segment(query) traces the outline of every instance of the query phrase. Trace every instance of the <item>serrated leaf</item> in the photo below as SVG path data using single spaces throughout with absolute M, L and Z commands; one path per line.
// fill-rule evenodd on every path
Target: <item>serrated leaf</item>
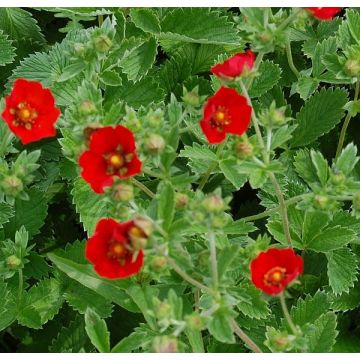
M 10 325 L 14 320 L 15 322 L 17 311 L 16 300 L 11 291 L 7 289 L 7 285 L 4 281 L 0 282 L 0 298 L 2 299 L 0 307 L 0 331 L 2 331 Z
M 231 317 L 222 311 L 216 311 L 212 316 L 208 324 L 208 329 L 211 335 L 217 340 L 221 342 L 228 343 L 234 343 L 235 340 L 232 328 L 230 324 Z
M 175 193 L 174 189 L 172 185 L 168 183 L 163 185 L 160 191 L 158 203 L 158 217 L 162 222 L 162 226 L 166 232 L 170 227 L 174 218 L 175 210 Z
M 77 61 L 77 62 L 71 64 L 65 67 L 62 71 L 61 75 L 58 77 L 57 82 L 64 82 L 76 76 L 82 72 L 85 68 L 85 63 L 81 61 Z
M 336 311 L 345 311 L 354 309 L 360 306 L 360 287 L 358 283 L 354 286 L 354 287 L 350 289 L 348 293 L 343 292 L 342 294 L 338 296 L 334 296 L 332 300 L 332 309 Z
M 337 89 L 328 88 L 314 94 L 301 109 L 295 118 L 298 125 L 293 134 L 293 139 L 291 145 L 295 147 L 306 145 L 312 142 L 321 136 L 330 131 L 333 127 L 339 123 L 344 114 L 343 108 L 347 102 L 347 92 L 343 89 L 335 88 Z
M 343 149 L 340 155 L 335 162 L 335 166 L 337 170 L 342 171 L 345 176 L 348 176 L 352 171 L 355 167 L 358 161 L 359 161 L 359 157 L 357 155 L 357 147 L 352 143 L 351 143 L 347 145 L 345 149 Z
M 296 170 L 296 171 L 300 176 L 302 178 L 309 184 L 316 183 L 318 179 L 317 173 L 315 168 L 312 163 L 310 153 L 307 149 L 301 149 L 296 152 L 296 154 L 294 157 L 294 166 Z
M 13 207 L 6 203 L 0 203 L 0 229 L 2 228 L 5 223 L 9 222 L 11 217 L 14 216 L 14 212 L 15 214 Z
M 122 84 L 122 79 L 119 75 L 118 73 L 113 70 L 106 70 L 102 72 L 100 76 L 100 81 L 104 84 L 108 86 L 121 86 Z
M 356 11 L 352 10 L 348 10 L 346 13 L 347 22 L 348 28 L 351 34 L 358 43 L 360 42 L 360 14 Z
M 193 8 L 176 8 L 175 10 L 169 11 L 161 21 L 161 33 L 159 36 L 160 39 L 164 39 L 176 41 L 191 42 L 209 44 L 237 44 L 239 40 L 237 33 L 238 33 L 232 22 L 230 22 L 228 18 L 215 9 Z
M 249 92 L 250 97 L 259 97 L 264 94 L 271 89 L 277 84 L 281 77 L 281 70 L 279 66 L 271 61 L 267 60 L 261 63 L 259 69 L 259 76 L 255 78 L 252 86 Z
M 318 178 L 322 186 L 325 186 L 328 179 L 329 167 L 327 161 L 319 151 L 310 150 L 310 156 L 313 164 L 315 168 L 317 175 Z
M 4 34 L 2 30 L 0 30 L 0 66 L 5 66 L 3 65 L 9 64 L 14 61 L 15 55 L 15 49 L 12 45 L 12 41 L 8 39 L 8 36 Z
M 232 183 L 237 190 L 241 188 L 245 183 L 247 180 L 247 175 L 237 172 L 237 168 L 236 167 L 237 163 L 236 160 L 232 160 L 230 159 L 228 160 L 223 160 L 219 162 L 219 166 L 222 172 L 227 179 L 228 180 Z
M 160 26 L 160 22 L 158 18 L 153 10 L 149 8 L 132 8 L 130 12 L 130 16 L 132 21 L 134 22 L 136 26 L 146 32 L 155 33 L 159 33 L 161 29 Z
M 104 353 L 110 352 L 110 334 L 107 329 L 107 326 L 105 320 L 101 319 L 99 315 L 94 311 L 90 308 L 87 308 L 85 315 L 85 329 L 92 343 L 96 348 L 99 352 Z
M 317 89 L 320 82 L 318 79 L 315 79 L 311 77 L 302 77 L 294 84 L 297 94 L 298 92 L 300 96 L 303 100 L 307 100 L 315 91 Z
M 304 299 L 300 298 L 292 308 L 290 313 L 294 323 L 300 326 L 302 326 L 308 323 L 312 323 L 316 320 L 328 310 L 330 306 L 330 302 L 327 295 L 324 291 L 318 291 L 315 295 L 311 296 L 309 293 Z
M 334 37 L 329 37 L 316 45 L 316 46 L 312 61 L 313 65 L 313 76 L 316 77 L 320 75 L 326 68 L 326 67 L 322 62 L 323 55 L 335 53 L 337 49 L 336 38 Z
M 229 266 L 230 266 L 237 256 L 240 249 L 237 245 L 234 245 L 223 248 L 219 253 L 218 256 L 218 270 L 219 279 L 220 281 L 222 277 L 224 277 Z
M 145 41 L 136 47 L 126 51 L 119 64 L 123 71 L 127 76 L 129 80 L 134 82 L 140 80 L 144 76 L 145 76 L 154 63 L 157 51 L 157 44 L 155 39 L 152 36 L 149 40 Z
M 22 226 L 26 226 L 25 227 L 31 237 L 39 233 L 41 228 L 44 224 L 47 213 L 48 206 L 47 201 L 42 192 L 36 189 L 31 189 L 26 192 L 29 196 L 29 200 L 24 200 L 16 199 L 14 208 L 15 212 L 15 216 L 11 217 L 9 222 L 4 225 L 5 233 L 10 239 L 15 234 L 16 230 Z
M 180 157 L 186 157 L 192 160 L 195 159 L 206 161 L 216 161 L 217 159 L 216 155 L 215 154 L 208 146 L 204 145 L 200 145 L 196 143 L 195 142 L 193 146 L 189 146 L 185 145 L 184 149 L 180 151 Z
M 40 281 L 37 285 L 32 287 L 23 297 L 24 301 L 17 317 L 19 323 L 26 326 L 37 329 L 55 316 L 61 308 L 63 300 L 61 294 L 60 284 L 56 279 L 52 278 L 53 279 L 47 279 Z
M 308 341 L 308 352 L 315 353 L 321 353 L 330 352 L 335 342 L 338 332 L 336 329 L 337 323 L 337 319 L 335 313 L 329 312 L 324 314 L 315 321 L 313 325 L 308 325 L 303 333 Z
M 229 223 L 224 226 L 222 230 L 225 234 L 244 235 L 248 234 L 249 232 L 253 232 L 257 229 L 256 228 L 252 223 L 248 222 L 246 222 L 240 219 Z
M 335 295 L 341 294 L 343 292 L 348 292 L 349 288 L 353 287 L 357 277 L 358 270 L 358 266 L 356 257 L 349 248 L 345 247 L 326 254 L 328 260 L 327 271 L 330 285 Z
M 112 348 L 111 353 L 129 353 L 135 350 L 140 349 L 146 346 L 150 343 L 154 336 L 150 329 L 147 331 L 142 327 L 138 327 L 128 336 L 122 339 Z

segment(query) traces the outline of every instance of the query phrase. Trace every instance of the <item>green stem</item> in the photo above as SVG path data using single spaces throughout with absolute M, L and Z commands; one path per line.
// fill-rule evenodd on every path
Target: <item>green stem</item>
M 208 235 L 209 244 L 210 252 L 210 262 L 211 266 L 212 280 L 215 294 L 218 290 L 219 283 L 218 270 L 217 258 L 216 249 L 216 241 L 214 232 L 210 229 L 209 228 Z
M 147 187 L 139 181 L 134 178 L 131 178 L 131 182 L 136 186 L 139 188 L 150 197 L 153 199 L 156 197 L 155 193 L 154 193 Z
M 218 161 L 216 160 L 217 161 L 213 161 L 209 166 L 206 172 L 200 182 L 197 190 L 202 190 L 207 182 L 211 174 L 216 168 L 218 165 Z M 219 145 L 217 149 L 216 154 L 217 158 L 220 155 L 224 148 L 226 143 L 226 141 L 223 142 L 223 143 Z
M 103 15 L 99 15 L 98 18 L 98 23 L 99 27 L 101 27 L 103 23 L 103 19 L 104 19 Z
M 212 289 L 204 285 L 195 279 L 193 278 L 184 271 L 182 270 L 172 258 L 168 256 L 167 258 L 168 262 L 168 263 L 174 270 L 176 272 L 185 280 L 192 285 L 207 293 L 212 293 Z
M 289 66 L 292 71 L 297 78 L 301 78 L 299 77 L 301 76 L 295 65 L 293 60 L 291 46 L 290 42 L 289 40 L 286 44 L 286 53 Z
M 233 331 L 254 353 L 262 353 L 262 351 L 255 343 L 239 326 L 235 320 L 231 320 L 231 324 Z
M 21 307 L 23 291 L 23 274 L 22 269 L 19 269 L 18 272 L 19 281 L 18 292 L 18 308 L 20 308 Z
M 297 10 L 294 10 L 292 14 L 286 19 L 281 23 L 277 29 L 277 31 L 280 31 L 284 29 L 296 18 L 297 18 L 300 12 L 304 10 L 301 8 Z
M 347 129 L 349 124 L 352 117 L 352 113 L 348 112 L 343 124 L 341 131 L 339 140 L 336 153 L 335 159 L 337 159 L 341 152 L 343 147 Z M 360 81 L 357 81 L 355 91 L 354 98 L 354 102 L 356 102 L 358 100 L 360 88 Z
M 283 291 L 279 296 L 280 301 L 283 312 L 286 320 L 288 324 L 294 335 L 298 335 L 298 331 L 295 325 L 292 320 L 287 307 L 286 302 Z

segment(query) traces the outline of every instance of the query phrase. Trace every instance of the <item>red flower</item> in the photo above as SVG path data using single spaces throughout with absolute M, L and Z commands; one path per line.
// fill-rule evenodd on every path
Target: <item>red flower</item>
M 336 14 L 342 10 L 342 7 L 307 7 L 307 10 L 309 10 L 315 18 L 319 19 L 320 20 L 331 20 Z
M 224 141 L 227 133 L 238 135 L 242 135 L 249 127 L 252 109 L 248 104 L 246 98 L 239 94 L 238 94 L 236 90 L 225 87 L 221 87 L 216 93 L 215 95 L 209 98 L 204 108 L 203 117 L 200 123 L 202 129 L 210 144 L 215 144 Z
M 60 110 L 56 108 L 54 98 L 50 90 L 43 87 L 41 83 L 36 81 L 30 81 L 23 79 L 17 79 L 14 83 L 11 94 L 5 98 L 6 107 L 1 115 L 13 133 L 18 136 L 23 144 L 27 144 L 48 137 L 52 137 L 56 135 L 55 123 L 60 115 Z
M 295 280 L 303 271 L 303 261 L 302 257 L 298 255 L 291 249 L 283 249 L 271 248 L 265 252 L 261 252 L 256 258 L 252 260 L 250 266 L 252 281 L 256 287 L 268 294 L 272 295 L 276 295 L 282 292 L 288 284 Z
M 114 176 L 121 178 L 126 178 L 138 174 L 141 170 L 141 162 L 137 156 L 136 151 L 135 139 L 131 131 L 123 126 L 119 125 L 115 127 L 103 127 L 93 132 L 90 137 L 89 149 L 82 154 L 79 160 L 79 164 L 83 169 L 81 175 L 91 186 L 96 193 L 104 193 L 104 187 L 112 185 Z
M 228 59 L 222 63 L 216 65 L 211 68 L 212 73 L 217 76 L 221 78 L 233 78 L 241 75 L 244 71 L 248 71 L 252 69 L 254 65 L 255 55 L 251 50 L 247 50 L 243 53 L 238 53 Z
M 126 278 L 139 272 L 143 264 L 144 255 L 142 250 L 135 250 L 132 241 L 140 236 L 146 237 L 142 230 L 135 225 L 134 221 L 119 223 L 112 219 L 102 219 L 97 224 L 94 235 L 88 239 L 86 246 L 85 253 L 86 258 L 93 264 L 96 272 L 101 276 L 110 279 Z

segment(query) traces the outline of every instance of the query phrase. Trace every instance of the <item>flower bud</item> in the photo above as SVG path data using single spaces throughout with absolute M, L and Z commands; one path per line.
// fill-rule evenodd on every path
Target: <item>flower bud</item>
M 281 125 L 285 123 L 286 122 L 286 118 L 285 113 L 283 109 L 275 109 L 270 113 L 271 117 L 272 123 L 276 125 Z
M 176 193 L 175 196 L 175 206 L 177 209 L 181 209 L 185 208 L 188 204 L 189 202 L 189 198 L 186 194 L 182 193 Z
M 186 323 L 189 329 L 197 331 L 201 331 L 204 327 L 204 319 L 197 313 L 192 313 L 191 315 L 187 315 L 185 318 Z
M 327 196 L 323 195 L 315 195 L 314 200 L 315 200 L 315 204 L 318 208 L 322 209 L 326 209 L 327 206 L 329 202 L 329 198 Z
M 79 107 L 79 111 L 80 115 L 86 116 L 94 114 L 98 111 L 97 110 L 96 106 L 93 101 L 89 100 L 84 100 L 80 103 Z
M 162 110 L 160 109 L 156 109 L 158 110 L 150 110 L 147 115 L 146 118 L 147 121 L 149 125 L 153 128 L 158 128 L 161 124 L 163 122 L 164 114 Z
M 133 186 L 130 184 L 122 183 L 118 183 L 120 184 L 115 185 L 113 189 L 112 196 L 116 201 L 120 201 L 125 202 L 132 200 L 134 196 Z
M 107 35 L 103 34 L 94 38 L 94 40 L 93 40 L 96 51 L 100 53 L 107 53 L 111 47 L 112 46 L 112 42 L 110 38 Z
M 145 150 L 154 155 L 161 153 L 164 148 L 165 148 L 166 144 L 164 138 L 160 135 L 156 134 L 152 134 L 145 140 L 144 147 L 145 145 Z
M 22 262 L 17 256 L 13 255 L 10 255 L 12 256 L 7 257 L 6 262 L 7 267 L 11 269 L 18 269 Z
M 5 194 L 14 197 L 16 197 L 23 189 L 24 188 L 22 180 L 18 178 L 18 177 L 14 175 L 11 175 L 4 178 L 1 184 L 1 188 L 2 187 Z
M 200 105 L 200 98 L 197 91 L 196 92 L 194 88 L 193 90 L 188 92 L 185 87 L 184 89 L 184 93 L 183 98 L 182 98 L 185 104 L 196 107 Z
M 353 208 L 356 210 L 360 210 L 360 192 L 358 192 L 353 195 Z
M 356 76 L 359 75 L 360 71 L 360 64 L 359 60 L 352 59 L 348 59 L 345 64 L 345 70 L 348 74 L 352 76 Z
M 331 172 L 330 179 L 331 177 L 331 182 L 335 185 L 339 185 L 343 184 L 346 179 L 345 175 L 341 171 L 337 171 L 332 173 Z
M 152 345 L 153 345 L 153 349 L 155 353 L 176 353 L 178 350 L 178 343 L 176 338 L 175 337 L 167 336 L 158 336 L 154 338 Z
M 212 194 L 208 196 L 202 201 L 202 207 L 206 210 L 212 213 L 217 213 L 223 211 L 225 208 L 225 204 L 221 196 L 220 196 L 216 194 Z
M 162 256 L 155 256 L 152 260 L 150 265 L 152 269 L 152 270 L 157 271 L 161 271 L 165 268 L 167 264 L 167 260 L 166 257 Z
M 241 160 L 245 160 L 248 159 L 253 156 L 254 152 L 254 146 L 248 141 L 242 141 L 235 144 L 235 149 L 234 149 L 236 154 Z
M 156 303 L 156 307 L 155 312 L 156 316 L 159 320 L 166 319 L 170 318 L 172 314 L 172 308 L 170 304 L 166 301 L 159 301 L 157 305 Z
M 86 49 L 85 45 L 81 43 L 75 43 L 73 46 L 74 55 L 80 58 L 82 58 L 84 56 Z
M 142 216 L 139 216 L 134 219 L 134 224 L 143 231 L 146 236 L 149 237 L 153 231 L 153 222 L 147 218 Z
M 269 43 L 272 38 L 268 32 L 262 32 L 258 34 L 258 38 L 261 43 L 265 44 Z

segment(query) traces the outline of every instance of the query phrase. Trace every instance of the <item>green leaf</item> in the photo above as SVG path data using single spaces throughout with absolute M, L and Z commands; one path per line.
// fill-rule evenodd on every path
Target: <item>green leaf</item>
M 119 63 L 123 71 L 127 76 L 129 80 L 135 82 L 139 80 L 148 73 L 149 69 L 153 66 L 156 56 L 157 50 L 157 44 L 155 39 L 152 37 L 148 40 L 143 42 L 139 45 L 131 49 L 126 51 Z
M 358 283 L 354 286 L 354 287 L 350 289 L 348 293 L 344 292 L 340 295 L 338 296 L 334 296 L 332 300 L 332 309 L 336 311 L 345 311 L 354 309 L 360 306 L 360 287 Z
M 24 200 L 16 199 L 14 208 L 15 212 L 15 216 L 11 217 L 9 222 L 4 225 L 5 233 L 10 239 L 15 234 L 16 230 L 22 226 L 26 226 L 25 227 L 31 237 L 39 233 L 41 228 L 44 224 L 47 213 L 48 206 L 47 205 L 47 201 L 42 192 L 34 188 L 27 191 L 27 193 L 29 196 L 29 200 Z
M 173 220 L 175 212 L 175 192 L 171 184 L 167 183 L 161 188 L 158 203 L 158 217 L 162 222 L 162 226 L 165 231 L 169 230 Z
M 54 254 L 47 254 L 48 258 L 63 272 L 73 279 L 109 300 L 130 311 L 135 312 L 138 310 L 125 291 L 131 284 L 130 280 L 120 280 L 112 281 L 100 278 L 95 272 L 91 265 L 78 264 L 70 260 L 58 256 Z
M 308 352 L 313 353 L 325 353 L 330 352 L 335 342 L 338 332 L 336 329 L 337 323 L 336 316 L 333 312 L 329 312 L 324 314 L 315 321 L 314 324 L 309 324 L 306 326 L 306 330 L 304 330 L 304 335 L 308 341 Z
M 106 353 L 110 352 L 110 334 L 108 331 L 107 326 L 105 320 L 101 319 L 99 315 L 94 311 L 90 308 L 87 308 L 85 315 L 85 329 L 92 343 L 97 349 L 100 353 Z
M 298 125 L 293 134 L 292 146 L 295 147 L 306 145 L 312 142 L 324 134 L 330 131 L 333 127 L 339 123 L 344 114 L 343 108 L 347 102 L 347 92 L 343 89 L 335 88 L 337 89 L 329 88 L 315 93 L 305 104 L 297 115 L 296 120 Z
M 309 184 L 315 183 L 318 182 L 318 178 L 316 170 L 312 163 L 310 152 L 306 149 L 301 149 L 296 152 L 296 154 L 294 157 L 294 166 L 296 170 L 296 171 L 300 176 L 302 178 Z
M 14 296 L 11 291 L 7 289 L 7 285 L 4 281 L 0 282 L 0 298 L 2 299 L 0 307 L 0 331 L 4 330 L 6 328 L 14 322 L 16 318 L 17 312 L 16 300 Z
M 64 82 L 68 80 L 69 80 L 82 72 L 85 68 L 85 63 L 82 61 L 78 61 L 74 63 L 69 65 L 64 68 L 60 77 L 58 77 L 57 82 Z
M 322 230 L 322 232 L 314 237 L 315 238 L 310 239 L 306 245 L 306 248 L 316 251 L 321 252 L 326 252 L 342 248 L 345 245 L 353 241 L 355 236 L 354 231 L 345 227 L 337 226 L 329 227 Z
M 239 302 L 236 306 L 242 313 L 250 318 L 255 319 L 263 319 L 267 318 L 270 312 L 268 305 L 264 298 L 262 292 L 251 285 L 238 287 L 237 292 L 240 298 Z
M 249 92 L 250 98 L 259 97 L 264 94 L 271 89 L 277 84 L 281 77 L 281 70 L 278 64 L 273 63 L 272 61 L 267 60 L 262 62 L 261 63 L 259 69 L 259 76 L 255 78 L 252 86 Z
M 220 12 L 214 9 L 194 8 L 176 8 L 176 9 L 169 11 L 161 21 L 161 33 L 158 37 L 163 40 L 166 39 L 176 41 L 191 42 L 209 44 L 238 44 L 239 40 L 238 33 L 232 22 L 230 22 L 227 16 L 223 16 Z
M 337 295 L 343 292 L 348 292 L 349 288 L 353 287 L 355 282 L 357 278 L 358 266 L 356 257 L 349 248 L 345 247 L 326 254 L 328 261 L 327 271 L 329 279 L 329 283 L 333 291 Z
M 351 34 L 357 42 L 358 44 L 360 41 L 360 14 L 356 11 L 352 10 L 348 10 L 346 13 L 347 22 L 348 28 Z
M 106 70 L 102 72 L 100 76 L 100 80 L 104 85 L 111 86 L 121 86 L 122 84 L 122 79 L 118 73 L 116 71 L 112 70 Z
M 357 147 L 352 143 L 351 143 L 347 145 L 345 149 L 343 149 L 339 157 L 336 159 L 335 164 L 336 169 L 343 172 L 344 175 L 347 176 L 352 172 L 356 165 L 359 160 L 359 158 L 357 155 Z
M 3 224 L 5 224 L 10 221 L 10 218 L 15 215 L 13 214 L 15 213 L 13 207 L 6 203 L 0 203 L 0 230 L 3 226 Z
M 195 142 L 193 146 L 189 146 L 185 145 L 184 149 L 180 151 L 180 157 L 186 157 L 192 160 L 197 159 L 197 160 L 208 161 L 214 161 L 218 160 L 214 152 L 206 145 L 200 145 L 196 143 Z
M 222 277 L 224 277 L 229 266 L 230 266 L 237 256 L 240 249 L 237 245 L 231 245 L 233 246 L 226 247 L 222 249 L 218 255 L 218 270 L 219 279 L 220 281 Z
M 130 12 L 130 16 L 132 21 L 134 22 L 136 26 L 146 32 L 155 33 L 159 33 L 161 30 L 160 26 L 160 22 L 158 18 L 153 10 L 149 8 L 132 8 Z
M 96 224 L 99 219 L 109 217 L 109 208 L 106 202 L 102 200 L 103 198 L 101 195 L 95 194 L 87 183 L 83 179 L 79 178 L 75 180 L 73 189 L 71 193 L 73 197 L 73 202 L 75 205 L 77 213 L 80 215 L 80 220 L 82 223 L 84 228 L 87 232 L 90 237 L 95 229 Z
M 237 163 L 236 160 L 233 160 L 229 159 L 227 160 L 223 160 L 219 162 L 219 166 L 222 172 L 227 179 L 228 180 L 233 184 L 236 189 L 240 189 L 245 183 L 247 180 L 247 176 L 248 175 L 237 172 L 237 168 L 236 167 Z
M 311 242 L 313 238 L 322 233 L 323 229 L 328 225 L 329 221 L 328 214 L 322 211 L 309 211 L 311 210 L 305 212 L 303 221 L 302 230 L 302 240 L 305 247 Z
M 328 179 L 329 168 L 327 160 L 324 158 L 322 154 L 318 151 L 311 150 L 310 153 L 311 159 L 316 171 L 317 175 L 318 178 L 322 186 L 325 186 Z
M 209 321 L 208 325 L 208 329 L 211 335 L 217 340 L 224 343 L 234 343 L 235 339 L 232 328 L 230 324 L 232 318 L 223 311 L 218 310 L 214 313 Z
M 62 327 L 59 332 L 57 337 L 53 340 L 51 345 L 48 350 L 55 353 L 65 352 L 72 353 L 77 353 L 81 351 L 84 351 L 84 347 L 88 339 L 85 331 L 84 320 L 83 316 L 76 316 L 75 320 L 70 323 L 68 327 Z
M 43 44 L 45 41 L 44 37 L 41 32 L 36 20 L 32 17 L 31 13 L 20 8 L 10 7 L 0 8 L 0 27 L 12 40 L 21 41 L 19 42 L 28 41 L 32 41 L 37 42 Z
M 252 223 L 248 222 L 246 222 L 240 219 L 226 224 L 222 230 L 225 234 L 243 235 L 247 235 L 249 232 L 253 232 L 257 229 L 256 228 Z
M 316 77 L 320 75 L 326 68 L 326 67 L 322 62 L 322 57 L 327 54 L 337 53 L 336 52 L 337 48 L 336 39 L 335 37 L 330 37 L 326 39 L 325 39 L 320 43 L 317 44 L 315 50 L 312 61 L 313 63 L 313 76 Z
M 136 350 L 146 347 L 152 340 L 154 336 L 150 329 L 148 330 L 141 327 L 135 328 L 134 332 L 133 332 L 128 336 L 120 340 L 111 350 L 112 353 L 129 353 Z
M 314 295 L 307 294 L 304 299 L 300 298 L 292 308 L 290 313 L 294 323 L 300 326 L 302 326 L 308 323 L 313 323 L 322 315 L 328 310 L 330 306 L 330 302 L 327 295 L 324 291 L 319 291 Z
M 15 57 L 15 49 L 12 45 L 12 41 L 8 39 L 8 36 L 4 34 L 2 30 L 0 30 L 0 50 L 1 48 L 0 55 L 0 66 L 4 66 L 4 65 L 12 63 Z
M 18 322 L 23 325 L 36 329 L 39 329 L 44 324 L 55 316 L 61 308 L 63 301 L 61 294 L 61 291 L 59 283 L 56 279 L 52 278 L 53 279 L 47 279 L 40 281 L 37 285 L 32 287 L 23 297 L 23 303 L 17 318 Z
M 315 91 L 318 87 L 320 81 L 311 77 L 301 77 L 295 84 L 294 82 L 295 89 L 297 93 L 299 93 L 300 96 L 303 100 L 307 100 Z

